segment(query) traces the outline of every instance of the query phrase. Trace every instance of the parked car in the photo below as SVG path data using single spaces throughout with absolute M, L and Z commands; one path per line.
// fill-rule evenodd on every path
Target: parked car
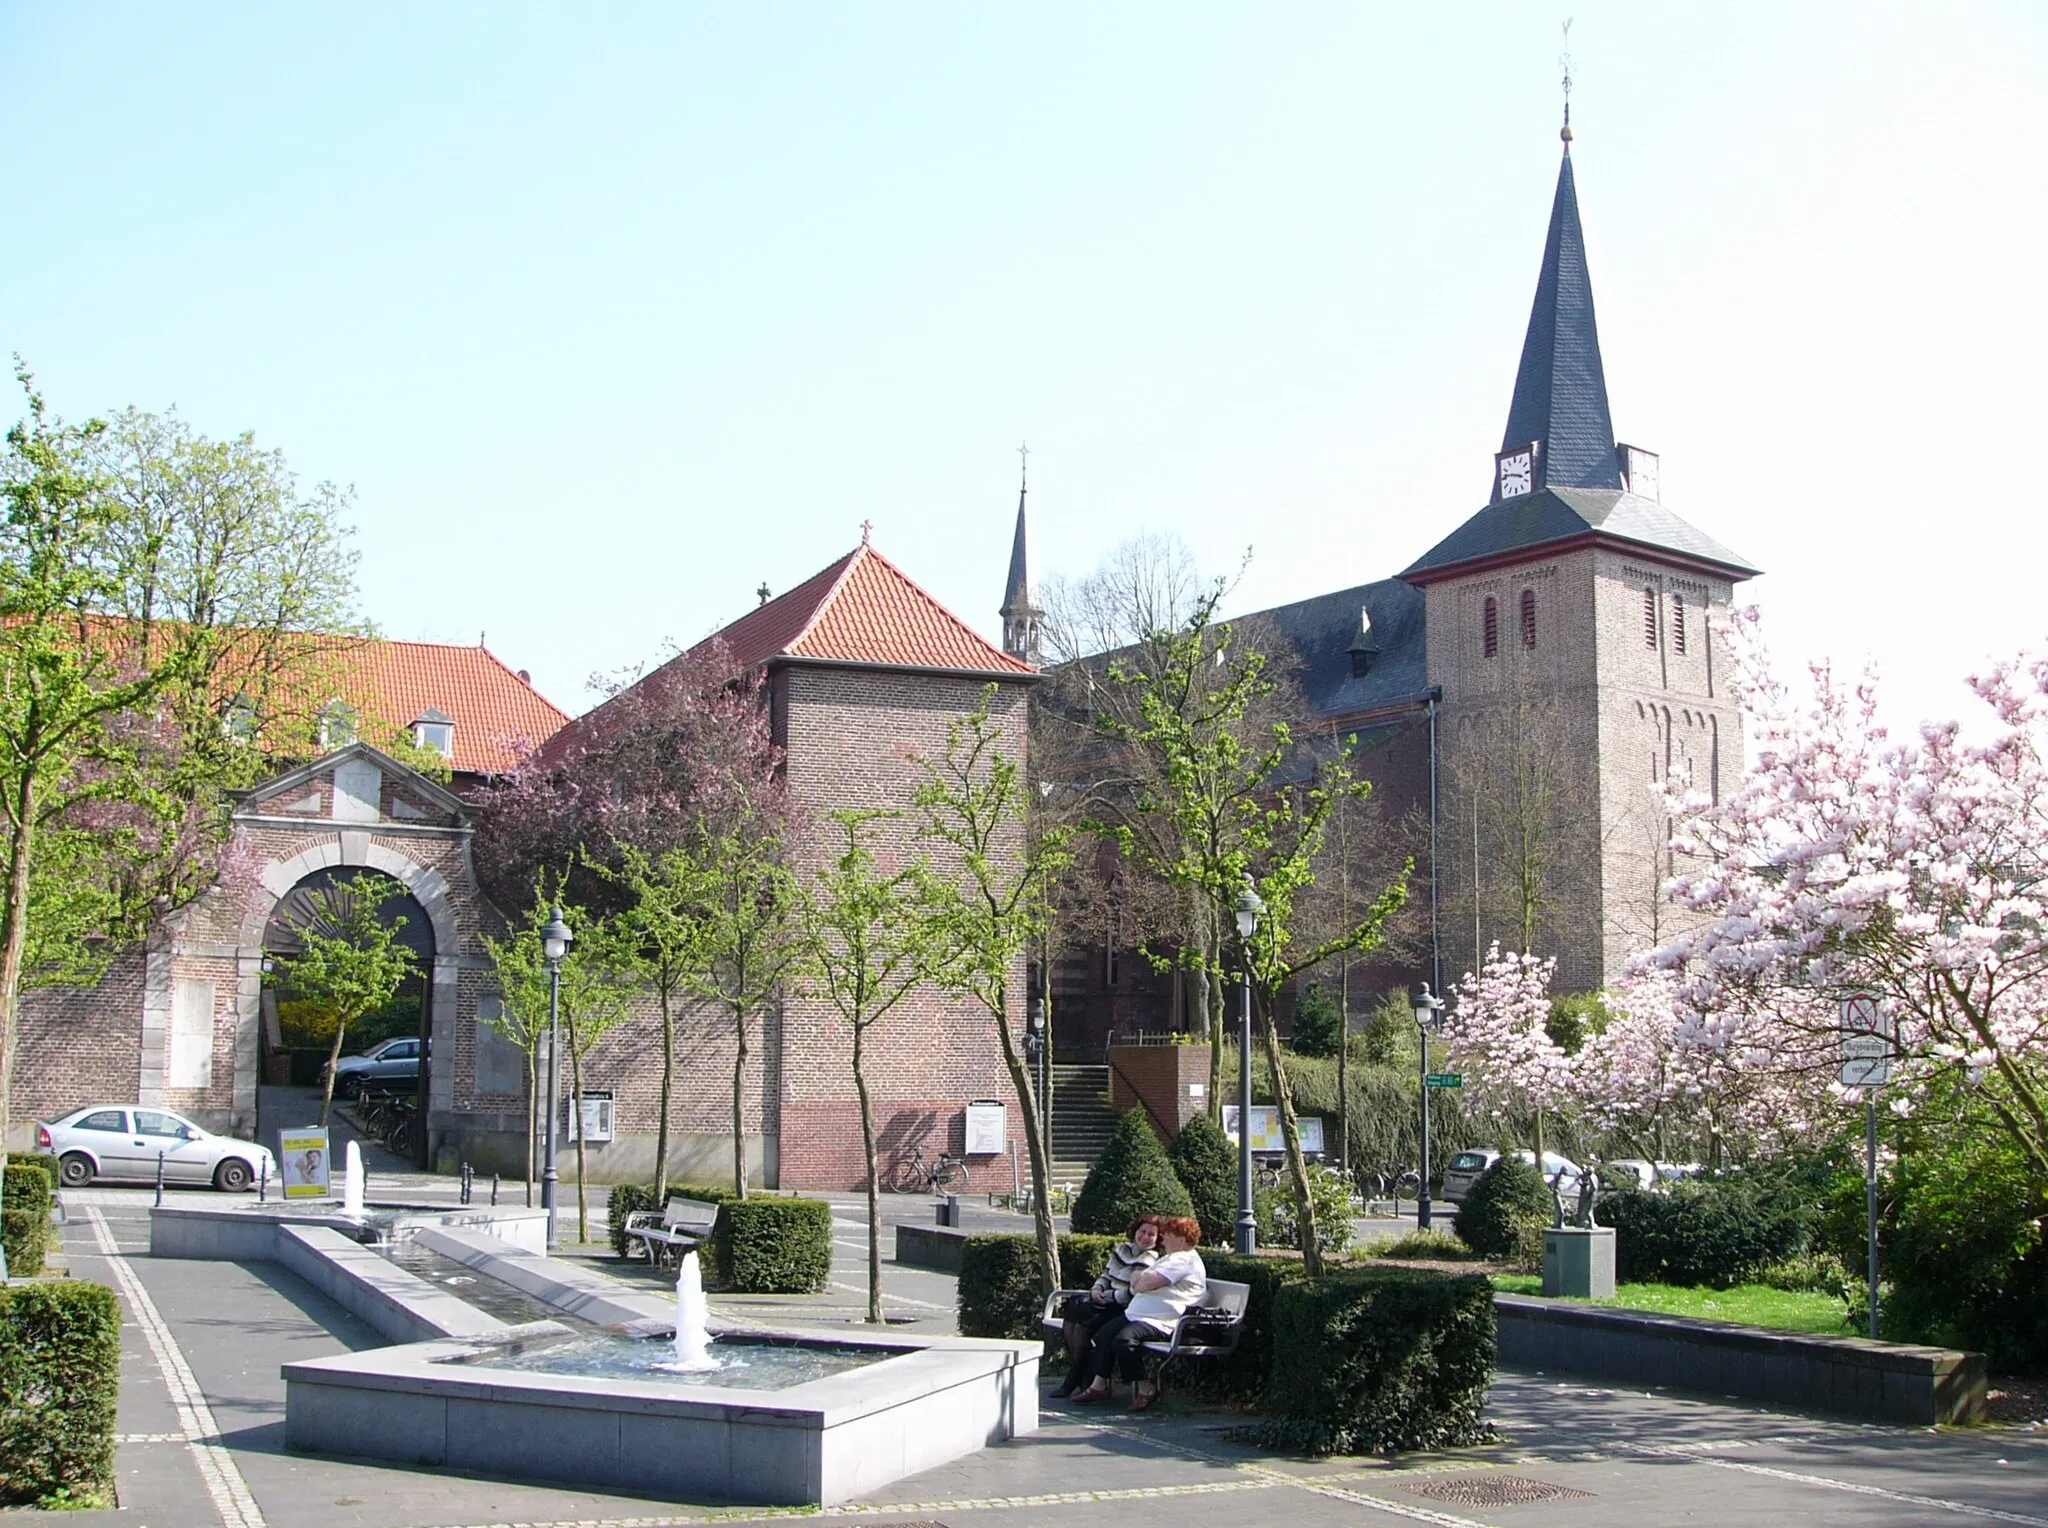
M 1458 1153 L 1444 1171 L 1442 1197 L 1454 1204 L 1461 1203 L 1472 1186 L 1500 1157 L 1500 1152 L 1490 1149 L 1472 1149 Z M 1554 1181 L 1558 1191 L 1568 1199 L 1577 1195 L 1581 1168 L 1560 1154 L 1546 1151 L 1543 1157 L 1543 1175 L 1547 1183 Z M 1533 1165 L 1536 1159 L 1533 1151 L 1521 1150 L 1513 1154 L 1519 1160 Z
M 259 1175 L 276 1176 L 275 1159 L 267 1149 L 248 1141 L 212 1134 L 175 1113 L 163 1109 L 94 1104 L 76 1110 L 50 1123 L 36 1125 L 36 1151 L 57 1158 L 60 1182 L 67 1188 L 80 1188 L 99 1179 L 154 1182 L 160 1155 L 166 1183 L 209 1183 L 225 1192 L 247 1190 Z
M 362 1054 L 342 1057 L 335 1065 L 334 1093 L 345 1099 L 357 1097 L 367 1081 L 402 1092 L 408 1085 L 416 1090 L 420 1075 L 421 1042 L 417 1037 L 401 1036 L 384 1040 Z M 326 1069 L 323 1064 L 321 1081 L 324 1086 Z
M 1644 1159 L 1611 1159 L 1600 1164 L 1597 1169 L 1603 1189 L 1639 1188 L 1648 1190 L 1659 1188 L 1661 1180 L 1657 1163 Z

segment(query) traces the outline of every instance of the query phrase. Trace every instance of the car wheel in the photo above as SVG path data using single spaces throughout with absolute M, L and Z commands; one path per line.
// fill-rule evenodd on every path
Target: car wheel
M 214 1175 L 214 1186 L 219 1190 L 232 1193 L 247 1191 L 252 1181 L 252 1172 L 247 1163 L 240 1158 L 230 1157 L 219 1164 Z
M 90 1158 L 81 1153 L 70 1153 L 61 1158 L 60 1173 L 62 1186 L 66 1188 L 81 1188 L 89 1184 L 95 1175 L 94 1167 Z

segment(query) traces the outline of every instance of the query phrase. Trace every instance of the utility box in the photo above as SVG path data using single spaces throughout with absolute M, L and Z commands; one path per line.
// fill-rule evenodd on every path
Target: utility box
M 1611 1228 L 1552 1227 L 1543 1232 L 1542 1289 L 1543 1296 L 1589 1299 L 1606 1299 L 1615 1296 L 1615 1231 Z

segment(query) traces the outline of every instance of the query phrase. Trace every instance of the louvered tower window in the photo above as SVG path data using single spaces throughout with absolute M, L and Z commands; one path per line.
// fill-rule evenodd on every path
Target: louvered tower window
M 1496 599 L 1489 596 L 1484 600 L 1482 619 L 1483 655 L 1489 658 L 1495 656 L 1498 650 L 1498 612 Z
M 1643 610 L 1645 647 L 1653 650 L 1658 646 L 1656 595 L 1654 587 L 1645 587 L 1643 591 Z
M 1685 603 L 1682 594 L 1675 593 L 1671 596 L 1670 607 L 1670 627 L 1674 652 L 1679 655 L 1684 655 L 1687 651 L 1686 642 Z
M 1534 649 L 1537 641 L 1536 612 L 1536 597 L 1534 589 L 1525 589 L 1521 592 L 1519 613 L 1521 642 L 1524 649 Z

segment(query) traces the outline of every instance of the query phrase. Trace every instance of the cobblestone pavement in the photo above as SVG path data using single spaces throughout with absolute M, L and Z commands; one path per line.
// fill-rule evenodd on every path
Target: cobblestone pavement
M 1168 1407 L 1142 1416 L 1049 1408 L 1039 1433 L 900 1482 L 877 1498 L 823 1517 L 895 1524 L 1094 1524 L 1113 1511 L 1119 1528 L 1300 1528 L 1406 1522 L 1620 1528 L 1683 1523 L 1861 1528 L 1980 1522 L 2048 1528 L 2048 1433 L 1997 1429 L 1940 1432 L 1844 1423 L 1674 1393 L 1615 1390 L 1541 1374 L 1503 1373 L 1489 1410 L 1507 1440 L 1495 1447 L 1387 1463 L 1366 1459 L 1303 1461 L 1256 1453 L 1228 1438 L 1232 1416 Z M 151 1260 L 146 1254 L 148 1192 L 98 1189 L 70 1196 L 63 1252 L 74 1275 L 111 1282 L 125 1306 L 118 1510 L 67 1515 L 68 1528 L 646 1528 L 773 1515 L 286 1453 L 280 1363 L 378 1344 L 376 1334 L 276 1267 Z M 864 1297 L 865 1219 L 855 1201 L 836 1206 L 835 1291 L 805 1305 L 807 1320 L 857 1319 Z M 950 1322 L 951 1279 L 890 1267 L 891 1311 L 937 1328 Z M 722 1301 L 738 1317 L 759 1307 Z

